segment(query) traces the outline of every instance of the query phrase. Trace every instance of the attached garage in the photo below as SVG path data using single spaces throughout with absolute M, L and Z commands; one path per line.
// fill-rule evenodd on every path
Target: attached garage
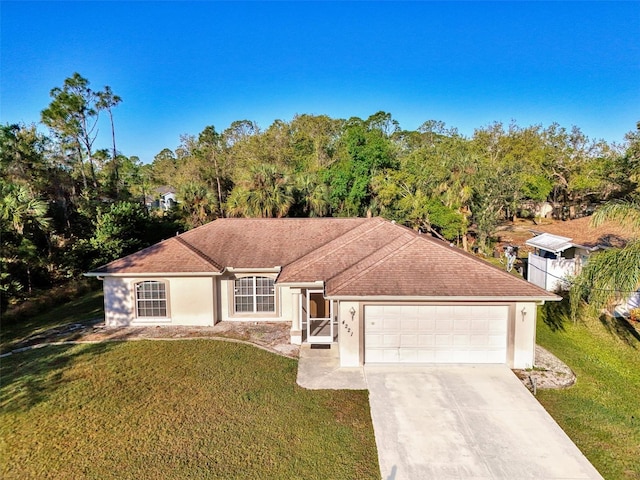
M 364 362 L 371 363 L 507 363 L 509 305 L 365 305 L 364 310 Z

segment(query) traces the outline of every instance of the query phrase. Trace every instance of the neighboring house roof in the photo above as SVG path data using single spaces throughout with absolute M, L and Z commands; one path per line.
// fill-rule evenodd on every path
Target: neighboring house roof
M 170 194 L 176 194 L 176 190 L 173 187 L 169 186 L 160 186 L 155 189 L 155 192 L 161 196 L 164 196 Z
M 277 283 L 300 283 L 324 281 L 327 296 L 340 297 L 392 296 L 397 297 L 474 297 L 556 299 L 554 295 L 443 242 L 380 218 L 331 218 L 287 219 L 220 219 L 101 267 L 90 274 L 99 275 L 119 275 L 149 272 L 183 273 L 214 272 L 220 273 L 227 269 L 260 269 L 281 267 Z
M 553 223 L 548 225 L 540 225 L 530 230 L 535 234 L 540 234 L 547 233 L 559 236 L 569 237 L 574 246 L 582 247 L 593 250 L 601 248 L 618 247 L 622 247 L 633 237 L 638 235 L 637 231 L 635 232 L 629 227 L 616 222 L 608 221 L 597 227 L 592 226 L 591 221 L 593 217 L 582 217 L 582 218 Z
M 527 241 L 526 244 L 532 247 L 537 248 L 556 253 L 562 252 L 574 246 L 571 238 L 555 235 L 548 233 L 543 233 Z

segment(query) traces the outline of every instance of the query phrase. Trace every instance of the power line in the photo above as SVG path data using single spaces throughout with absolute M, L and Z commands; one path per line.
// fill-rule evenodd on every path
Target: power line
M 570 280 L 565 277 L 560 277 L 556 275 L 552 274 L 545 270 L 537 266 L 527 262 L 527 268 L 534 268 L 542 272 L 551 277 L 561 281 L 571 286 L 576 283 Z M 624 293 L 628 293 L 632 294 L 640 292 L 640 288 L 632 290 L 609 289 L 592 287 L 590 290 L 603 291 L 609 292 Z

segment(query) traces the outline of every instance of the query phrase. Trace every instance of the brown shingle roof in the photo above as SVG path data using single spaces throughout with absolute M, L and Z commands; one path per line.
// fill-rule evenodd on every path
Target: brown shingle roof
M 310 282 L 318 280 L 327 280 L 354 265 L 387 245 L 400 236 L 405 237 L 405 241 L 415 235 L 411 231 L 401 228 L 380 218 L 373 218 L 288 265 L 283 269 L 279 277 L 279 282 Z
M 632 238 L 640 233 L 634 230 L 629 227 L 616 222 L 608 221 L 597 227 L 591 226 L 591 217 L 584 217 L 577 219 L 557 222 L 547 225 L 540 225 L 530 229 L 537 234 L 546 233 L 567 237 L 571 239 L 574 244 L 592 248 L 599 247 L 622 247 Z
M 326 291 L 329 296 L 400 296 L 413 297 L 529 297 L 553 299 L 555 296 L 522 279 L 516 277 L 454 247 L 426 235 L 417 235 L 410 240 L 399 239 L 327 282 Z
M 123 273 L 130 274 L 153 273 L 184 273 L 207 272 L 218 273 L 222 271 L 222 267 L 194 248 L 184 243 L 177 237 L 173 237 L 130 255 L 109 263 L 97 269 L 91 273 L 104 274 L 116 274 Z
M 555 298 L 554 295 L 445 243 L 380 218 L 320 218 L 316 219 L 220 219 L 108 264 L 92 273 L 107 274 L 222 272 L 226 268 L 269 268 L 282 266 L 277 283 L 325 281 L 327 296 L 513 297 Z
M 226 267 L 245 268 L 268 268 L 287 265 L 368 221 L 363 218 L 293 218 L 271 219 L 223 218 L 182 234 L 182 238 Z

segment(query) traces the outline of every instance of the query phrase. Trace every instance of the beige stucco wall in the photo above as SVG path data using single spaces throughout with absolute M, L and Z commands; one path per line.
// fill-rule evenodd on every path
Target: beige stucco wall
M 177 277 L 139 278 L 105 277 L 103 282 L 105 311 L 105 321 L 107 326 L 148 325 L 175 325 L 212 326 L 216 320 L 214 304 L 215 288 L 215 277 Z M 136 319 L 134 287 L 136 283 L 145 280 L 154 280 L 163 281 L 167 284 L 168 307 L 168 317 L 155 319 Z
M 513 321 L 513 355 L 512 362 L 509 366 L 516 369 L 524 369 L 533 367 L 535 359 L 536 319 L 537 310 L 535 302 L 516 302 Z
M 222 321 L 292 321 L 294 308 L 291 287 L 275 285 L 276 307 L 275 313 L 234 313 L 234 300 L 233 296 L 234 288 L 234 284 L 236 276 L 222 277 L 219 282 L 219 307 L 218 311 L 219 317 Z M 238 278 L 242 276 L 260 276 L 272 278 L 276 278 L 277 274 L 263 273 L 249 274 L 237 275 Z
M 135 318 L 133 294 L 132 291 L 133 287 L 128 279 L 117 277 L 105 277 L 103 281 L 105 320 L 105 324 L 110 327 L 123 326 L 129 325 Z
M 356 367 L 362 365 L 363 361 L 363 357 L 364 339 L 362 326 L 363 318 L 363 310 L 359 302 L 341 301 L 338 304 L 338 340 L 340 356 L 340 365 L 343 367 Z M 350 311 L 353 307 L 356 313 L 352 316 Z

